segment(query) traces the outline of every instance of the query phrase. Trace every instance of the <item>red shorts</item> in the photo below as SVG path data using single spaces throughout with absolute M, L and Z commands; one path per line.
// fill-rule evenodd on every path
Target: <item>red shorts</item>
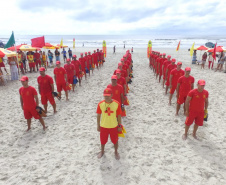
M 187 94 L 179 94 L 179 96 L 177 100 L 177 103 L 181 105 L 181 104 L 185 103 L 187 96 Z
M 35 63 L 33 62 L 31 63 L 29 63 L 29 67 L 31 68 L 35 67 Z
M 192 111 L 189 112 L 189 115 L 186 119 L 185 123 L 188 127 L 189 126 L 195 121 L 195 125 L 196 124 L 199 126 L 203 126 L 204 116 L 204 110 L 200 112 Z
M 118 141 L 118 127 L 112 128 L 106 128 L 100 127 L 100 137 L 101 145 L 105 145 L 106 144 L 108 140 L 108 136 L 110 135 L 111 140 L 113 144 L 116 144 Z
M 40 119 L 40 116 L 36 110 L 35 107 L 34 108 L 26 109 L 24 109 L 24 115 L 25 119 L 31 119 L 33 117 L 36 119 Z
M 68 82 L 69 84 L 73 84 L 73 77 L 74 79 L 73 74 L 71 77 L 71 75 L 67 75 Z
M 41 101 L 43 105 L 46 105 L 48 101 L 49 101 L 51 105 L 55 104 L 55 101 L 53 95 L 52 97 L 52 92 L 51 92 L 47 94 L 42 94 L 41 97 Z
M 0 67 L 5 67 L 4 63 L 2 61 L 0 64 Z
M 173 84 L 170 90 L 170 94 L 174 94 L 175 91 L 177 87 L 177 84 L 176 86 L 174 85 Z
M 56 84 L 57 86 L 57 91 L 60 92 L 61 92 L 63 88 L 64 91 L 68 91 L 66 89 L 66 83 L 60 83 Z
M 97 66 L 98 66 L 98 62 L 96 61 L 93 63 Z
M 39 59 L 37 60 L 36 61 L 36 65 L 41 65 L 41 60 Z
M 23 69 L 24 67 L 22 62 L 19 66 L 20 69 Z
M 80 79 L 80 71 L 76 71 L 76 77 Z
M 167 80 L 165 84 L 167 86 L 169 86 L 170 85 L 168 77 Z

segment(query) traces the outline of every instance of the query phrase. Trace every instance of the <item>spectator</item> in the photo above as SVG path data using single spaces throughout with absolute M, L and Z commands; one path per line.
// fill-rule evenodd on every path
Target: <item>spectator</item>
M 17 60 L 16 57 L 9 57 L 8 60 L 8 64 L 10 65 L 11 79 L 12 80 L 18 80 L 19 79 L 18 76 L 19 71 L 18 66 Z
M 63 53 L 64 64 L 66 62 L 67 56 L 66 55 L 67 53 L 63 47 L 62 55 Z
M 218 70 L 221 71 L 222 70 L 225 59 L 226 59 L 224 54 L 223 51 L 222 51 L 220 55 L 218 55 L 219 60 L 218 58 L 218 64 L 216 69 L 215 72 Z
M 197 58 L 196 50 L 194 50 L 192 60 L 192 64 L 196 64 Z
M 68 51 L 69 57 L 70 61 L 72 58 L 72 50 L 70 50 L 70 47 Z
M 58 49 L 56 49 L 55 52 L 56 61 L 60 61 L 60 51 L 59 53 Z
M 53 54 L 49 49 L 48 52 L 48 56 L 50 63 L 51 67 L 53 64 Z
M 204 69 L 207 57 L 207 52 L 204 52 L 204 54 L 202 56 L 201 70 L 203 68 Z
M 211 69 L 213 69 L 214 61 L 211 51 L 209 54 L 209 58 L 208 59 L 209 63 L 208 67 L 210 70 L 211 63 L 212 65 Z

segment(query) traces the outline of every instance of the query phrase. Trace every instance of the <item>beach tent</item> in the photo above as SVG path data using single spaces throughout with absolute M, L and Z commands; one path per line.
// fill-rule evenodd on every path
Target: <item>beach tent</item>
M 59 45 L 61 44 L 58 44 L 54 46 L 58 49 L 61 48 L 66 48 L 69 47 L 65 45 L 61 46 Z
M 46 45 L 41 48 L 48 49 L 55 49 L 57 48 L 53 45 L 49 43 L 45 43 L 45 44 Z
M 40 48 L 29 46 L 31 45 L 22 44 L 17 46 L 16 47 L 17 52 L 18 50 L 25 51 L 31 51 L 40 50 Z M 7 50 L 14 51 L 15 51 L 15 46 L 11 46 L 13 47 L 7 48 Z
M 217 46 L 216 48 L 216 52 L 221 52 L 225 50 L 226 50 L 225 48 L 222 47 L 224 46 Z M 208 52 L 213 52 L 214 50 L 214 48 L 210 49 L 209 48 Z
M 193 50 L 199 50 L 204 51 L 202 50 L 206 50 L 210 49 L 206 47 L 202 45 L 198 47 Z
M 10 57 L 16 56 L 18 54 L 15 52 L 11 51 L 1 48 L 0 49 L 0 56 L 1 58 L 5 56 Z

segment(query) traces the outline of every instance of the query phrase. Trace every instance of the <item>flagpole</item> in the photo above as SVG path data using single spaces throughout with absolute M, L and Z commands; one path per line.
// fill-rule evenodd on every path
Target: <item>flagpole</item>
M 18 68 L 18 76 L 20 76 L 20 72 L 19 67 L 20 69 L 18 61 L 18 54 L 16 48 L 16 42 L 14 34 L 14 31 L 13 33 L 15 44 L 14 44 L 16 55 L 16 61 Z

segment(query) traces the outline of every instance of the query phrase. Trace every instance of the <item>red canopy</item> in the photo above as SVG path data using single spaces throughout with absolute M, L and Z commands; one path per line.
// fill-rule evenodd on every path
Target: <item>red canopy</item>
M 223 46 L 217 46 L 216 48 L 216 52 L 222 52 L 223 50 Z M 214 48 L 210 49 L 209 48 L 208 52 L 213 52 L 214 50 Z
M 5 55 L 1 50 L 0 53 L 0 58 L 3 58 Z
M 15 46 L 11 46 L 13 47 L 7 48 L 7 50 L 14 51 L 15 51 Z M 17 52 L 18 51 L 22 45 L 26 45 L 27 44 L 22 44 L 17 46 L 16 47 Z
M 199 47 L 195 49 L 197 50 L 208 50 L 208 48 L 202 45 Z

